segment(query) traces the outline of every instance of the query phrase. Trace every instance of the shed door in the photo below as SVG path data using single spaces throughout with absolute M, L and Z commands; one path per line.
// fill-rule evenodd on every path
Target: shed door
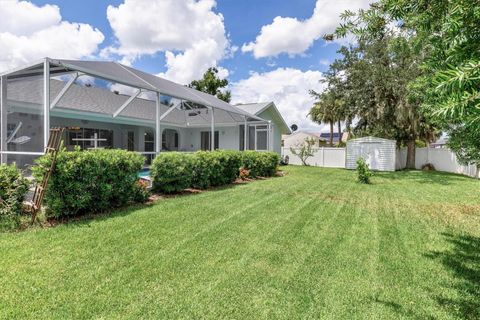
M 361 146 L 361 154 L 364 159 L 369 166 L 370 169 L 375 170 L 380 170 L 384 168 L 381 168 L 380 158 L 380 154 L 381 144 L 377 142 L 372 142 L 368 143 L 362 143 Z

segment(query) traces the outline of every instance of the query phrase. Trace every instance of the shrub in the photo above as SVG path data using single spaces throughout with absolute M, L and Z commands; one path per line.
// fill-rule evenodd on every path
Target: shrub
M 246 180 L 249 176 L 249 170 L 244 168 L 245 167 L 241 167 L 239 173 L 239 178 L 243 180 Z
M 14 165 L 1 164 L 0 167 L 0 231 L 18 227 L 20 221 L 20 217 L 22 209 L 22 205 L 29 186 L 28 180 L 24 178 L 20 170 Z
M 134 202 L 142 203 L 146 202 L 149 198 L 150 197 L 150 193 L 147 188 L 148 186 L 147 182 L 141 179 L 138 179 L 135 183 L 134 185 L 132 198 Z
M 176 152 L 169 152 L 161 154 L 155 158 L 152 164 L 152 168 L 153 190 L 169 193 L 178 192 L 183 190 L 192 186 L 194 165 L 195 165 L 195 159 L 193 154 L 189 154 Z
M 152 165 L 152 171 L 153 185 L 155 190 L 168 193 L 177 192 L 190 187 L 202 189 L 205 189 L 211 186 L 219 186 L 231 183 L 239 176 L 241 167 L 253 177 L 260 176 L 268 177 L 274 175 L 279 161 L 279 156 L 274 152 L 238 151 L 200 151 L 195 153 L 190 154 L 174 152 L 163 153 L 156 157 Z
M 113 207 L 118 207 L 132 201 L 138 200 L 138 192 L 137 188 L 138 174 L 144 164 L 144 158 L 139 154 L 122 150 L 100 150 L 82 151 L 78 149 L 68 152 L 63 149 L 58 153 L 55 171 L 51 176 L 44 200 L 48 206 L 47 215 L 58 217 L 80 214 L 80 213 L 104 211 Z M 38 165 L 32 168 L 34 176 L 38 181 L 42 179 L 45 168 L 49 167 L 51 159 L 48 154 L 36 160 Z
M 314 146 L 316 142 L 314 138 L 305 138 L 305 140 L 303 143 L 297 144 L 296 148 L 290 148 L 290 152 L 294 155 L 296 155 L 301 161 L 303 166 L 308 166 L 307 159 L 310 157 L 314 156 L 314 152 L 313 147 Z
M 359 158 L 356 162 L 357 166 L 356 168 L 358 175 L 358 180 L 360 183 L 369 184 L 370 182 L 370 178 L 373 174 L 371 170 L 369 169 L 368 165 L 363 158 Z
M 250 177 L 269 177 L 275 175 L 280 159 L 279 154 L 272 152 L 243 151 L 242 154 L 242 166 L 250 171 Z

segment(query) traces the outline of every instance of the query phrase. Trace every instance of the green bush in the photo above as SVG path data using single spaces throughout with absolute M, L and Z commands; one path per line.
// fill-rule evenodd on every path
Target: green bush
M 165 152 L 155 158 L 152 164 L 152 171 L 151 171 L 153 182 L 153 190 L 169 193 L 178 192 L 183 190 L 192 186 L 193 176 L 193 171 L 195 164 L 195 158 L 193 154 L 174 152 Z
M 220 150 L 218 151 L 199 151 L 194 154 L 194 159 L 193 178 L 192 185 L 194 188 L 205 189 L 211 186 L 219 186 L 231 183 L 238 177 L 240 167 L 242 165 L 240 152 L 236 151 L 226 151 Z
M 47 213 L 50 216 L 60 217 L 89 212 L 98 212 L 124 205 L 129 202 L 138 200 L 138 192 L 137 187 L 138 173 L 142 168 L 145 159 L 139 154 L 122 150 L 100 150 L 82 151 L 78 149 L 70 152 L 63 150 L 58 154 L 55 172 L 51 176 L 44 200 L 48 208 Z M 51 159 L 49 155 L 41 157 L 37 161 L 38 165 L 33 167 L 32 171 L 35 178 L 40 181 L 43 176 L 44 170 L 49 167 Z
M 358 176 L 358 180 L 360 183 L 369 184 L 370 182 L 370 178 L 373 174 L 371 170 L 369 169 L 368 165 L 363 158 L 359 158 L 356 162 L 357 166 L 356 169 Z
M 163 153 L 156 157 L 152 165 L 152 171 L 153 185 L 155 190 L 168 193 L 177 192 L 190 187 L 201 189 L 229 184 L 239 177 L 239 170 L 243 167 L 249 170 L 252 177 L 262 176 L 266 177 L 275 175 L 279 159 L 278 154 L 272 152 L 240 151 L 229 151 L 220 150 L 216 151 L 200 151 L 192 154 L 173 152 Z
M 6 230 L 18 227 L 20 221 L 20 217 L 22 209 L 22 205 L 29 186 L 28 180 L 24 178 L 20 170 L 16 168 L 16 165 L 11 165 L 1 164 L 0 167 L 0 231 Z
M 242 166 L 250 171 L 250 177 L 267 177 L 275 175 L 280 159 L 279 155 L 277 153 L 271 152 L 244 151 L 242 153 Z

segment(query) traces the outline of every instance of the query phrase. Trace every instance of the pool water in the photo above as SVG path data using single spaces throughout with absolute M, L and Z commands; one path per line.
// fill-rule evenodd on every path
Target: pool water
M 138 173 L 138 177 L 150 177 L 150 169 L 143 169 Z

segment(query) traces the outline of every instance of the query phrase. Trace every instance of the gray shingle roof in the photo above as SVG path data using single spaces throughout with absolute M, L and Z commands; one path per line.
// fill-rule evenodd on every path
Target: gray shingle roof
M 131 97 L 123 94 L 117 94 L 105 88 L 92 86 L 88 87 L 74 83 L 60 100 L 52 111 L 52 115 L 59 109 L 78 111 L 101 114 L 111 115 Z M 37 104 L 42 104 L 43 90 L 43 80 L 39 78 L 8 81 L 7 94 L 8 100 L 22 103 Z M 156 102 L 150 100 L 139 98 L 135 98 L 129 106 L 122 111 L 119 116 L 154 122 Z M 175 109 L 161 122 L 166 122 L 183 125 L 187 123 L 201 125 L 210 123 L 210 118 L 207 109 L 199 109 L 200 114 L 196 116 L 189 116 L 189 112 L 183 110 Z M 243 116 L 235 113 L 229 113 L 222 109 L 216 109 L 215 114 L 215 123 L 224 123 L 243 122 Z M 65 85 L 63 81 L 52 79 L 50 82 L 50 91 L 51 89 L 50 101 L 52 102 Z M 161 104 L 161 113 L 167 112 L 169 106 Z
M 27 79 L 32 76 L 43 74 L 43 66 L 45 61 L 49 61 L 51 74 L 54 76 L 63 74 L 69 72 L 81 72 L 99 78 L 116 83 L 122 84 L 136 88 L 144 89 L 180 99 L 215 108 L 217 110 L 223 110 L 226 114 L 223 120 L 240 121 L 245 116 L 258 120 L 263 120 L 254 116 L 213 96 L 159 77 L 112 61 L 97 61 L 69 60 L 45 58 L 41 61 L 10 71 L 1 74 L 9 77 L 9 79 Z M 104 108 L 108 108 L 112 105 L 108 103 L 98 105 L 96 111 L 104 112 Z M 106 101 L 109 97 L 103 97 Z M 221 117 L 222 112 L 219 112 Z
M 256 115 L 267 107 L 271 102 L 264 102 L 262 103 L 254 103 L 244 104 L 240 104 L 234 105 L 237 107 L 243 110 L 253 114 Z

